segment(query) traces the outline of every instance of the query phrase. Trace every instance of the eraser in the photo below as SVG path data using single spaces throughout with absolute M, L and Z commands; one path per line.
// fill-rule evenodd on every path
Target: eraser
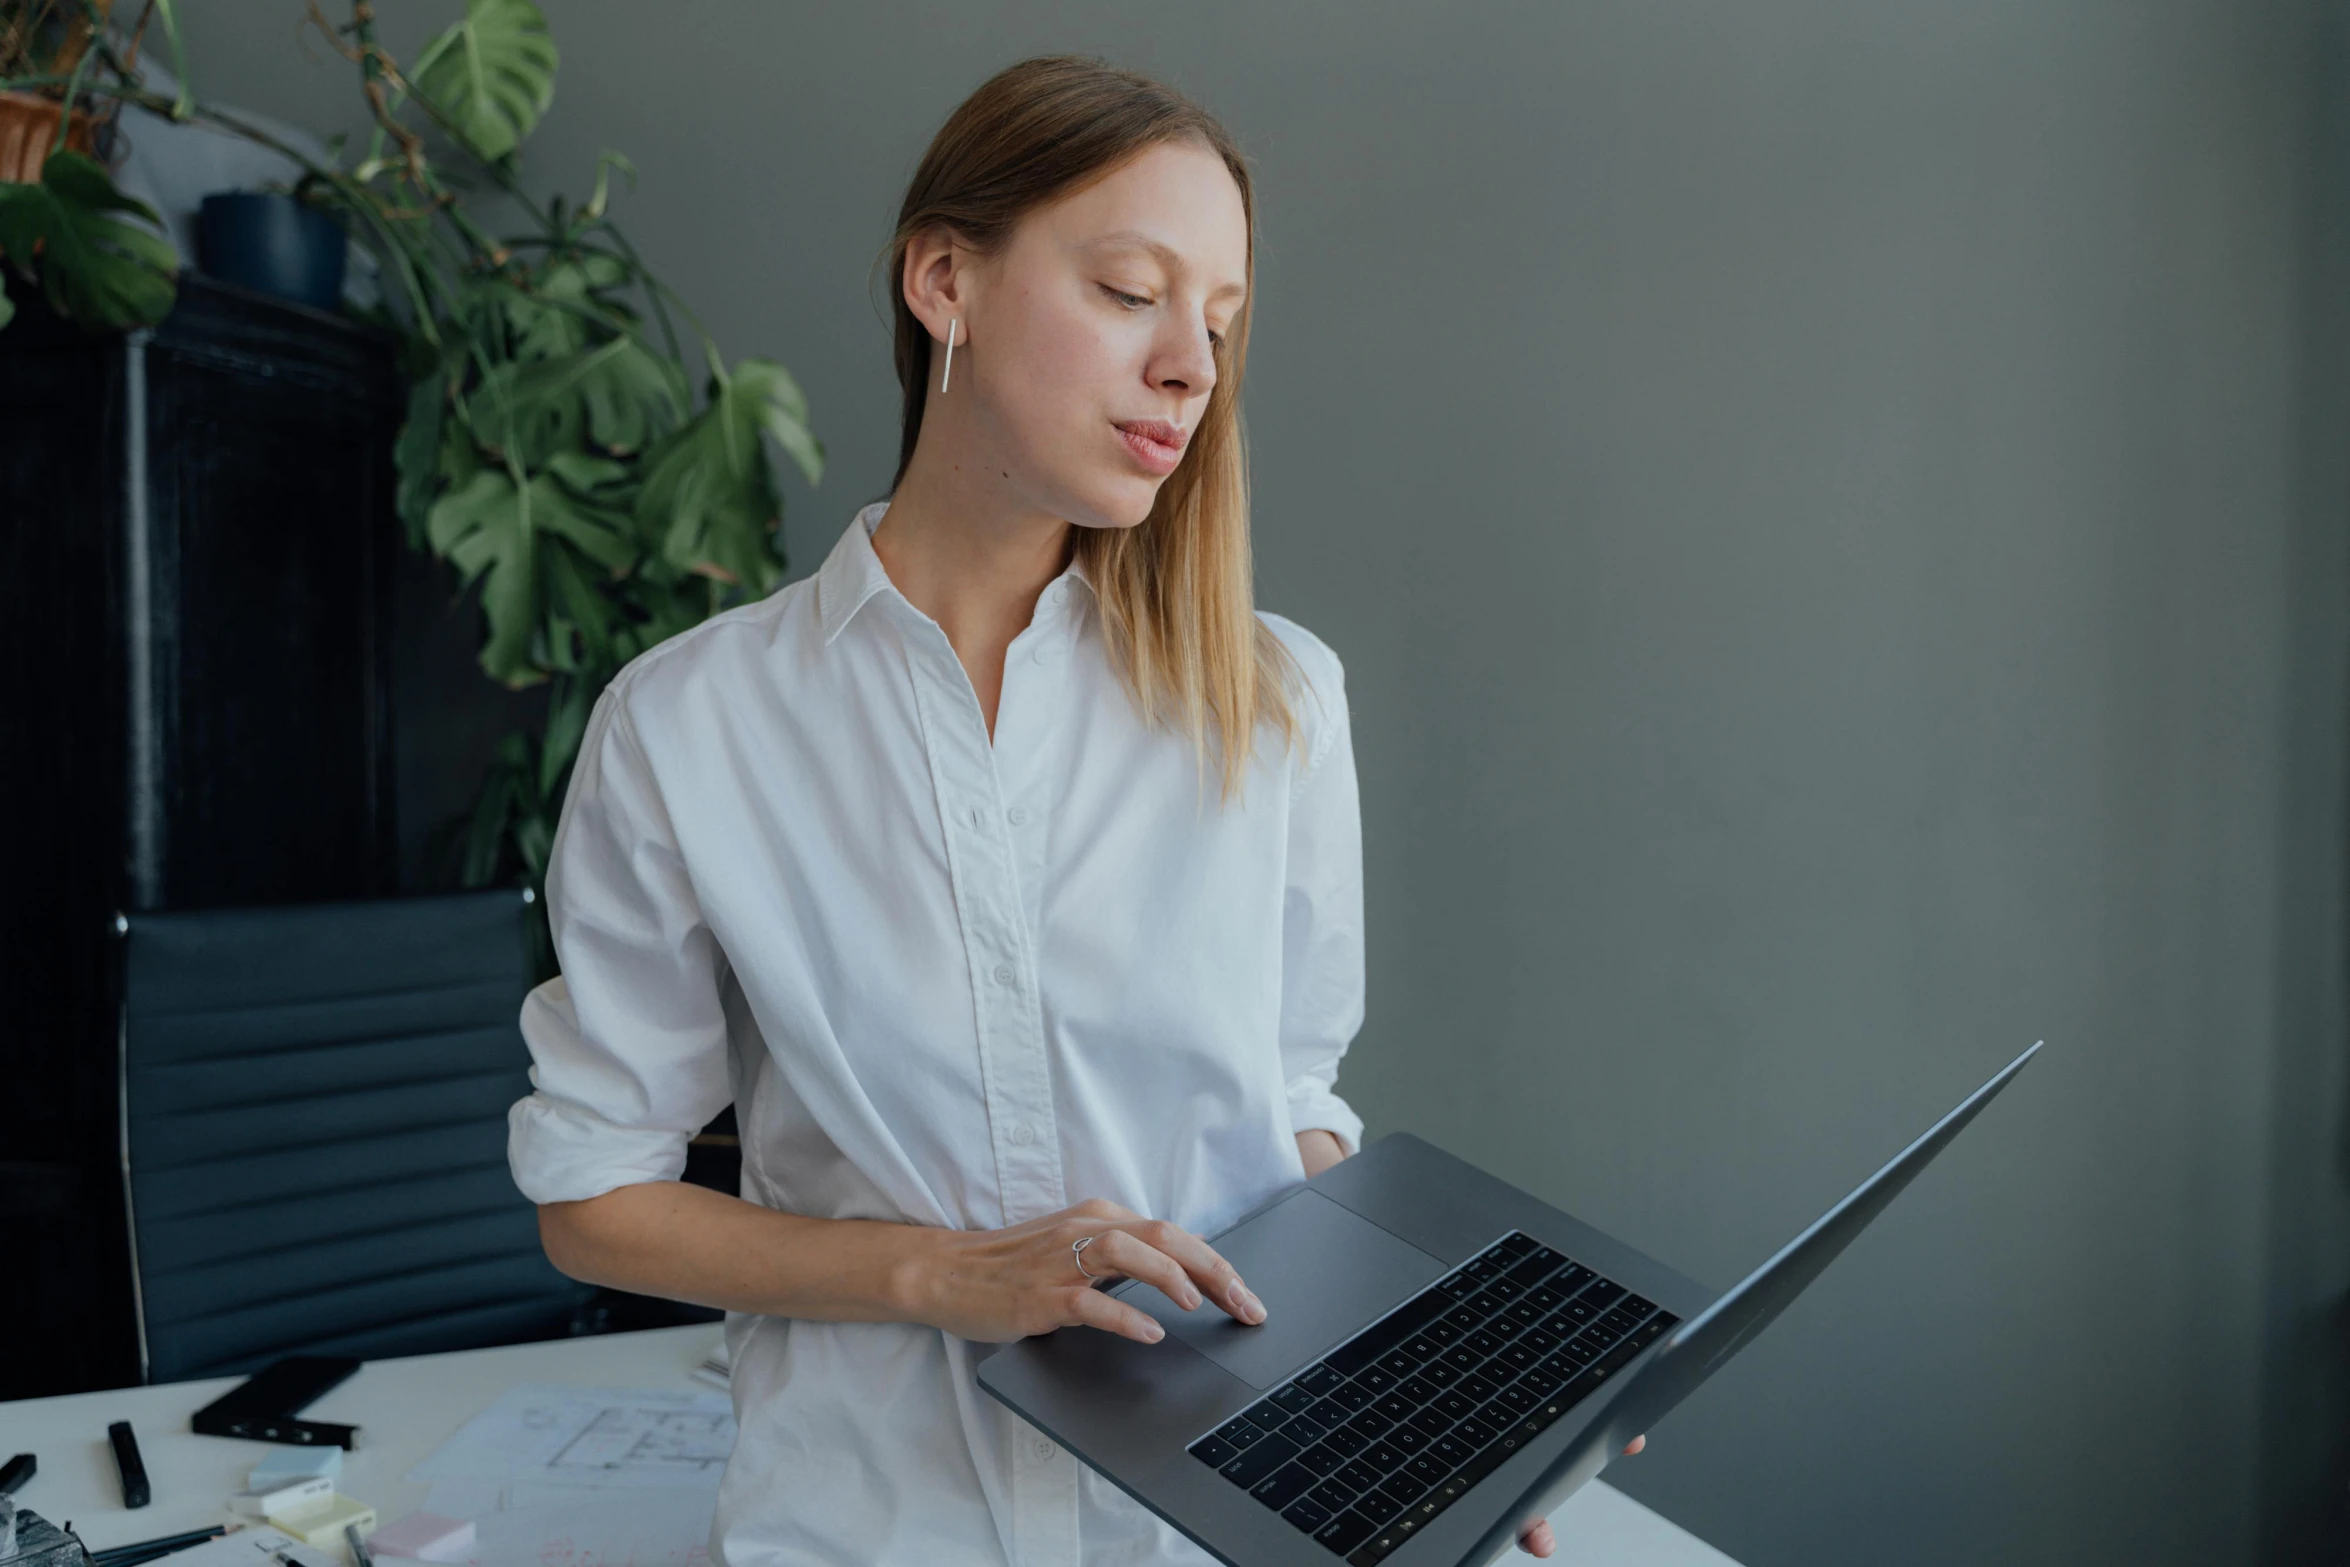
M 418 1511 L 404 1516 L 383 1527 L 366 1540 L 372 1554 L 437 1563 L 461 1562 L 474 1548 L 477 1536 L 474 1523 Z
M 307 1447 L 279 1447 L 254 1466 L 248 1477 L 248 1485 L 254 1492 L 268 1491 L 293 1481 L 323 1476 L 331 1481 L 340 1480 L 343 1450 L 335 1446 Z
M 375 1529 L 376 1515 L 372 1508 L 345 1496 L 335 1495 L 322 1506 L 289 1516 L 270 1516 L 267 1521 L 273 1527 L 310 1546 L 337 1547 L 344 1545 L 345 1526 L 355 1526 L 363 1536 Z
M 229 1497 L 230 1510 L 246 1516 L 261 1518 L 274 1518 L 280 1516 L 301 1516 L 332 1501 L 335 1495 L 335 1481 L 326 1475 L 289 1481 L 267 1489 L 257 1488 Z

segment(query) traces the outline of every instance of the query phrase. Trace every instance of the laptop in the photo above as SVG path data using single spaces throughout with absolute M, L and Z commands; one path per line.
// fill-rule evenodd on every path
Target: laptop
M 1188 1314 L 1141 1280 L 1111 1282 L 1109 1292 L 1160 1321 L 1167 1337 L 1151 1346 L 1095 1329 L 1069 1328 L 1004 1345 L 978 1366 L 979 1385 L 1229 1567 L 1429 1567 L 1492 1562 L 1771 1322 L 2042 1048 L 2036 1042 L 1735 1287 L 1718 1296 L 1656 1260 L 1409 1134 L 1392 1133 L 1208 1238 L 1267 1305 L 1266 1322 L 1244 1326 L 1208 1305 Z

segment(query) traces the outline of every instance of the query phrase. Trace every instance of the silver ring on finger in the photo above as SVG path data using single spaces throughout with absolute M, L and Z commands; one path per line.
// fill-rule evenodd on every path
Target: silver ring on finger
M 1098 1280 L 1106 1275 L 1094 1275 L 1086 1267 L 1082 1259 L 1082 1252 L 1097 1238 L 1093 1235 L 1085 1235 L 1073 1241 L 1070 1248 L 1078 1270 L 1090 1280 Z

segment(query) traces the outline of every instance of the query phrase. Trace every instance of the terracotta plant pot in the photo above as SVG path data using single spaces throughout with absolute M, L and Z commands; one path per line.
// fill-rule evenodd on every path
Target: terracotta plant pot
M 43 165 L 54 145 L 58 116 L 58 101 L 33 94 L 9 91 L 0 92 L 0 183 L 38 183 Z M 85 155 L 93 151 L 96 120 L 89 112 L 77 108 L 70 119 L 66 146 Z

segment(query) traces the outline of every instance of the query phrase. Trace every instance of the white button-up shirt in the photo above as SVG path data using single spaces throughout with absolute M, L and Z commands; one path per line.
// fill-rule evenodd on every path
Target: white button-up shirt
M 563 976 L 534 990 L 522 1011 L 535 1091 L 511 1111 L 510 1163 L 523 1193 L 544 1204 L 680 1175 L 688 1139 L 730 1101 L 738 1108 L 744 1199 L 793 1214 L 977 1230 L 1019 1223 L 1097 1196 L 1207 1234 L 1304 1175 L 1293 1133 L 1323 1127 L 1354 1149 L 1362 1124 L 1333 1087 L 1363 1009 L 1360 825 L 1341 667 L 1323 643 L 1285 619 L 1264 617 L 1302 666 L 1301 747 L 1262 735 L 1241 798 L 1225 805 L 1187 737 L 1143 725 L 1108 661 L 1088 580 L 1074 566 L 1050 584 L 1008 652 L 993 743 L 971 684 L 941 627 L 895 591 L 869 541 L 886 501 L 862 510 L 816 575 L 665 642 L 627 665 L 594 705 L 554 843 L 546 890 Z M 925 1326 L 736 1315 L 727 1320 L 740 1439 L 721 1487 L 711 1549 L 725 1567 L 997 1562 L 1024 1567 L 1207 1561 L 1202 1552 L 976 1387 L 978 1345 Z

